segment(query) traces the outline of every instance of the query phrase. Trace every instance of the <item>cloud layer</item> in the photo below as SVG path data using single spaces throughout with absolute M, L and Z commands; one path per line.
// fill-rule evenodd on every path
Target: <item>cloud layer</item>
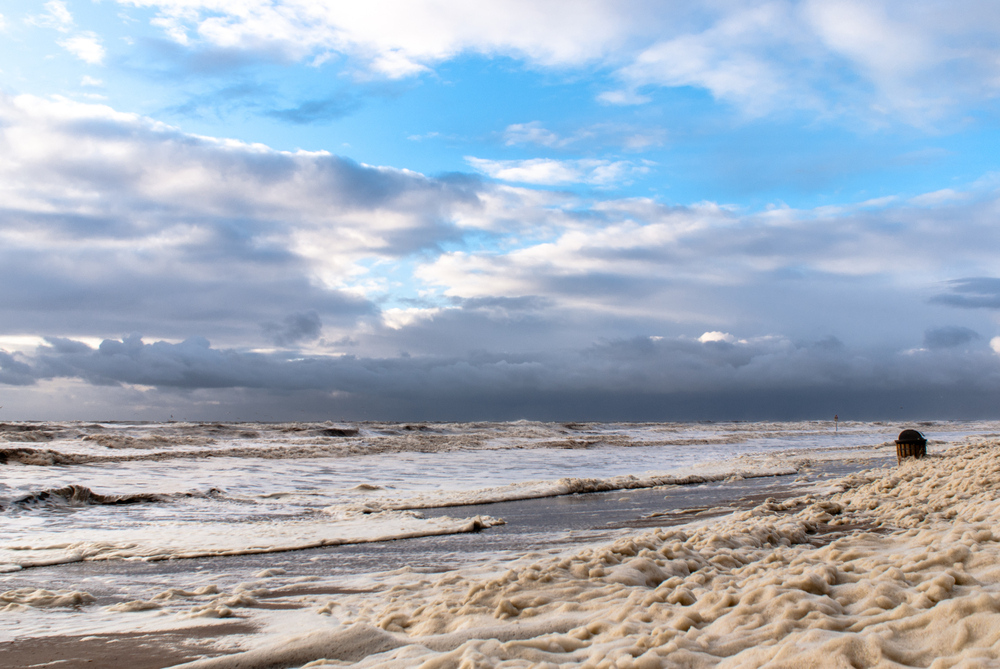
M 264 403 L 286 417 L 299 407 L 369 417 L 641 418 L 799 416 L 867 401 L 883 409 L 898 402 L 932 413 L 943 392 L 952 415 L 1000 392 L 1000 360 L 989 342 L 996 333 L 997 279 L 992 277 L 999 199 L 994 180 L 983 178 L 943 198 L 869 201 L 847 206 L 749 212 L 712 203 L 670 207 L 649 198 L 619 198 L 497 185 L 469 175 L 428 176 L 401 169 L 364 165 L 323 152 L 279 151 L 262 145 L 194 135 L 141 116 L 57 98 L 0 97 L 0 309 L 0 382 L 7 397 L 29 408 L 39 392 L 72 394 L 81 382 L 98 398 L 84 406 L 114 413 L 123 393 L 152 418 L 186 405 L 194 417 L 207 392 L 234 417 L 252 418 Z
M 797 344 L 775 337 L 739 341 L 644 338 L 603 342 L 579 351 L 515 356 L 483 353 L 473 356 L 435 356 L 374 359 L 349 356 L 294 357 L 279 353 L 255 353 L 213 348 L 206 339 L 147 343 L 135 335 L 119 340 L 105 340 L 96 348 L 72 340 L 51 338 L 25 362 L 0 355 L 0 381 L 14 386 L 71 380 L 132 393 L 133 401 L 124 407 L 103 406 L 103 418 L 126 418 L 145 402 L 144 417 L 160 417 L 164 407 L 183 407 L 189 418 L 209 418 L 221 409 L 246 419 L 252 407 L 269 399 L 271 416 L 291 416 L 299 409 L 312 418 L 339 416 L 447 420 L 532 418 L 547 420 L 625 420 L 798 418 L 836 412 L 855 418 L 932 416 L 974 417 L 990 399 L 1000 398 L 1000 364 L 986 348 L 964 356 L 932 351 L 874 359 L 833 339 Z M 196 407 L 204 392 L 212 392 L 212 407 Z M 74 417 L 70 407 L 62 417 Z
M 432 180 L 404 170 L 366 166 L 323 153 L 279 152 L 263 146 L 190 135 L 142 117 L 115 112 L 108 107 L 26 97 L 0 97 L 0 173 L 3 206 L 0 215 L 2 307 L 17 316 L 4 325 L 15 332 L 64 332 L 70 322 L 77 335 L 142 330 L 182 337 L 194 330 L 244 341 L 266 323 L 281 322 L 292 314 L 315 312 L 330 324 L 350 323 L 377 310 L 365 295 L 368 281 L 365 263 L 408 256 L 455 237 L 460 212 L 481 209 L 472 180 Z
M 920 125 L 943 117 L 972 102 L 985 102 L 1000 93 L 999 24 L 991 3 L 973 0 L 913 4 L 891 0 L 860 2 L 853 0 L 749 1 L 704 4 L 592 0 L 575 4 L 570 12 L 562 2 L 479 2 L 473 7 L 458 1 L 369 2 L 357 7 L 334 1 L 253 0 L 236 4 L 222 0 L 119 0 L 122 4 L 156 10 L 155 24 L 180 45 L 203 43 L 219 48 L 281 53 L 286 58 L 324 62 L 335 55 L 353 58 L 359 70 L 391 78 L 412 77 L 465 53 L 511 56 L 545 68 L 569 68 L 596 64 L 614 69 L 620 87 L 600 92 L 601 99 L 613 104 L 639 104 L 650 101 L 641 91 L 650 87 L 697 87 L 753 116 L 791 109 L 868 119 L 893 118 Z

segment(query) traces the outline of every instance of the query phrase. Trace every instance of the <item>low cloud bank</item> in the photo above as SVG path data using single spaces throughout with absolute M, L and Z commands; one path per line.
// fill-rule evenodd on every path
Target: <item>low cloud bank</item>
M 750 340 L 638 338 L 605 342 L 582 350 L 561 353 L 510 355 L 483 352 L 458 356 L 363 358 L 352 356 L 296 356 L 287 352 L 264 353 L 214 348 L 206 339 L 194 338 L 180 343 L 146 342 L 136 335 L 91 346 L 82 342 L 53 338 L 30 355 L 0 354 L 0 383 L 7 384 L 3 394 L 16 396 L 18 386 L 72 379 L 89 385 L 96 396 L 111 388 L 139 388 L 151 412 L 171 410 L 201 392 L 214 391 L 215 411 L 240 419 L 258 419 L 260 406 L 268 405 L 268 419 L 281 420 L 335 415 L 348 418 L 456 420 L 531 418 L 549 420 L 787 419 L 824 417 L 835 412 L 854 418 L 963 417 L 993 415 L 1000 392 L 1000 360 L 984 342 L 980 347 L 925 349 L 890 355 L 852 350 L 834 339 L 800 343 L 774 336 Z

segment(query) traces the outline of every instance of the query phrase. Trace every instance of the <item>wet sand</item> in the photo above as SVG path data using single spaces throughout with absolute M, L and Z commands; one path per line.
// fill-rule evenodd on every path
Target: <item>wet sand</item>
M 217 641 L 229 635 L 252 634 L 255 627 L 240 620 L 224 624 L 187 628 L 181 631 L 138 633 L 118 633 L 19 639 L 0 644 L 0 666 L 11 668 L 30 667 L 57 667 L 61 669 L 94 669 L 106 667 L 110 669 L 161 669 L 207 657 L 212 657 L 231 652 L 217 649 Z

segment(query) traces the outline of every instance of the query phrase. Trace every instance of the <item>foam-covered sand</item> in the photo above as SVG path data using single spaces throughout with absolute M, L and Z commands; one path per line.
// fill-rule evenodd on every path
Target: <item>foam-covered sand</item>
M 505 565 L 492 564 L 436 578 L 404 571 L 384 576 L 380 593 L 311 598 L 311 630 L 278 636 L 249 652 L 183 665 L 202 668 L 295 666 L 476 667 L 983 667 L 1000 665 L 1000 529 L 1000 443 L 963 445 L 896 468 L 868 471 L 835 481 L 828 490 L 781 501 L 767 501 L 754 508 L 708 522 L 630 535 L 609 544 L 562 554 L 530 555 Z

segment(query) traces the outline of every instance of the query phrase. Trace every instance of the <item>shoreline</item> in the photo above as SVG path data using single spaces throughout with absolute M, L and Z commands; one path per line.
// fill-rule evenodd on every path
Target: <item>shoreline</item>
M 87 562 L 37 568 L 5 576 L 2 588 L 76 589 L 86 582 L 99 607 L 122 605 L 132 595 L 107 584 L 127 582 L 159 583 L 164 587 L 193 575 L 225 574 L 230 585 L 250 581 L 269 569 L 282 572 L 282 577 L 308 583 L 310 578 L 348 585 L 375 572 L 407 572 L 412 575 L 457 574 L 490 562 L 500 565 L 534 554 L 573 551 L 641 533 L 645 528 L 683 526 L 695 520 L 718 519 L 767 498 L 787 498 L 801 494 L 803 488 L 878 464 L 894 463 L 894 458 L 880 457 L 853 461 L 819 461 L 811 464 L 809 473 L 704 483 L 696 485 L 591 493 L 493 503 L 469 508 L 507 517 L 507 524 L 477 533 L 390 541 L 383 544 L 362 544 L 301 550 L 287 553 L 148 562 Z M 258 593 L 255 603 L 231 609 L 226 617 L 198 632 L 204 652 L 230 653 L 239 650 L 231 645 L 259 644 L 262 631 L 225 632 L 227 624 L 255 625 L 256 613 L 270 609 L 268 594 Z M 157 646 L 164 661 L 177 662 L 176 643 L 185 633 L 184 629 L 169 629 L 169 621 L 164 629 L 125 635 L 97 630 L 77 637 L 107 637 L 115 648 Z M 13 651 L 52 641 L 71 654 L 73 636 L 44 634 L 29 636 L 0 645 L 0 660 L 10 663 L 32 656 Z M 85 660 L 103 657 L 96 641 L 78 644 L 79 664 L 60 656 L 60 666 L 68 669 L 89 664 Z M 378 602 L 378 593 L 362 588 L 341 587 L 331 589 Z M 288 587 L 272 589 L 279 601 L 296 600 L 296 591 Z M 300 585 L 297 598 L 314 605 L 325 591 L 319 587 L 316 594 L 303 593 Z M 423 509 L 428 516 L 452 513 L 462 508 Z M 212 649 L 213 640 L 226 646 Z M 149 669 L 172 666 L 169 662 Z
M 300 557 L 309 561 L 318 555 L 349 554 L 403 554 L 418 558 L 421 554 L 448 553 L 458 550 L 485 552 L 533 549 L 538 536 L 550 537 L 563 532 L 600 532 L 633 527 L 625 523 L 670 509 L 681 511 L 719 507 L 731 513 L 742 497 L 759 495 L 784 497 L 833 477 L 895 463 L 895 456 L 881 455 L 837 460 L 818 460 L 809 464 L 810 474 L 765 474 L 742 478 L 706 478 L 696 481 L 637 488 L 616 488 L 598 491 L 527 497 L 510 500 L 416 508 L 425 517 L 473 517 L 480 515 L 501 518 L 507 522 L 475 532 L 420 536 L 252 553 L 148 560 L 90 560 L 33 566 L 0 575 L 0 584 L 34 580 L 31 574 L 44 572 L 45 582 L 59 584 L 63 573 L 77 579 L 108 573 L 173 573 L 187 571 L 186 565 L 221 567 L 222 572 L 262 570 L 275 559 Z M 347 575 L 368 573 L 382 561 L 374 556 L 369 562 L 361 557 L 340 572 Z

